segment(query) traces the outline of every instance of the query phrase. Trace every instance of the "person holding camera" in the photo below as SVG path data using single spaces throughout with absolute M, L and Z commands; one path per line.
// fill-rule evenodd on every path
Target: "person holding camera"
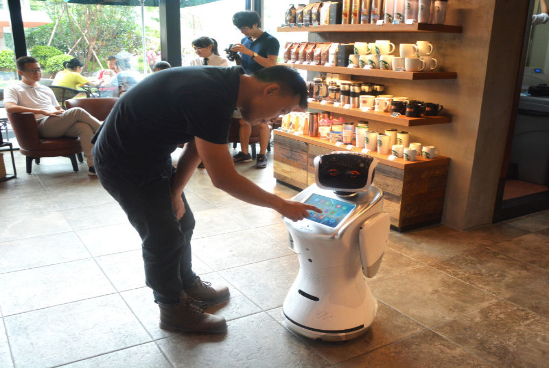
M 242 66 L 246 74 L 251 74 L 267 67 L 271 67 L 276 65 L 280 46 L 279 42 L 276 38 L 259 28 L 260 22 L 260 18 L 258 13 L 254 11 L 241 11 L 233 14 L 233 23 L 241 32 L 245 37 L 242 39 L 240 44 L 236 44 L 229 50 L 240 53 L 242 61 Z M 252 160 L 249 150 L 249 140 L 252 129 L 253 128 L 242 119 L 239 119 L 240 126 L 239 135 L 241 151 L 233 157 L 235 163 L 248 162 Z M 267 164 L 266 153 L 270 138 L 270 127 L 266 124 L 258 125 L 260 132 L 260 152 L 257 156 L 256 168 L 266 168 Z

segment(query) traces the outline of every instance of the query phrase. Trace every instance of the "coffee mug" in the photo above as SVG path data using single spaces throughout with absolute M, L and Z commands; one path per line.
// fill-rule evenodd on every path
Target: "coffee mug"
M 439 155 L 439 151 L 436 147 L 432 146 L 424 146 L 422 149 L 422 157 L 426 159 L 433 159 Z
M 423 60 L 416 58 L 405 58 L 405 70 L 408 72 L 417 72 L 422 71 L 424 70 L 425 64 Z
M 392 145 L 392 147 L 391 154 L 396 157 L 401 158 L 403 158 L 404 146 L 402 145 Z
M 319 126 L 319 137 L 322 139 L 329 139 L 330 133 L 330 126 Z
M 368 43 L 364 42 L 355 42 L 354 45 L 354 53 L 358 55 L 367 55 L 369 50 Z
M 393 95 L 387 94 L 385 95 L 379 95 L 376 97 L 381 98 L 389 98 L 393 99 Z
M 368 68 L 366 65 L 365 68 L 374 69 L 379 69 L 379 67 L 380 55 L 376 54 L 370 54 L 372 55 L 368 55 Z
M 348 62 L 348 67 L 352 67 L 359 68 L 359 55 L 354 54 L 350 54 L 348 58 L 349 64 Z
M 410 146 L 409 143 L 409 132 L 405 131 L 402 131 L 397 133 L 397 144 L 399 145 L 403 145 L 405 148 Z
M 400 43 L 399 48 L 400 57 L 407 58 L 415 58 L 417 57 L 418 49 L 416 44 L 401 44 Z
M 380 55 L 388 55 L 392 53 L 395 49 L 395 45 L 388 40 L 376 40 L 375 45 L 376 49 L 376 53 Z
M 367 131 L 365 137 L 365 146 L 368 150 L 372 151 L 376 151 L 377 150 L 377 146 L 378 132 L 376 131 Z
M 380 134 L 378 135 L 377 144 L 377 150 L 378 154 L 385 155 L 391 154 L 390 153 L 390 147 L 391 149 L 390 142 L 390 136 L 384 134 Z
M 368 46 L 368 54 L 377 54 L 376 48 L 376 44 L 374 43 L 369 43 L 367 44 Z
M 411 148 L 406 148 L 403 153 L 403 157 L 405 161 L 415 161 L 417 157 L 417 152 L 415 149 Z
M 415 149 L 417 153 L 417 156 L 421 156 L 420 155 L 422 148 L 422 147 L 421 143 L 411 143 L 409 146 L 409 148 Z
M 427 103 L 423 106 L 425 107 L 423 114 L 426 116 L 437 116 L 443 109 L 443 107 L 444 106 L 433 103 Z
M 421 108 L 422 106 L 418 104 L 410 104 L 410 103 L 406 105 L 405 115 L 408 117 L 420 117 L 422 110 Z
M 390 137 L 390 147 L 396 144 L 397 142 L 397 129 L 386 129 L 384 133 Z
M 392 67 L 393 71 L 396 71 L 405 70 L 405 58 L 399 57 L 394 57 L 392 61 Z
M 391 99 L 387 98 L 375 98 L 375 101 L 374 110 L 379 112 L 383 112 L 388 111 L 391 104 Z
M 370 109 L 374 108 L 375 98 L 375 96 L 373 95 L 360 95 L 360 108 L 370 108 Z
M 433 52 L 433 46 L 430 42 L 426 41 L 417 41 L 416 45 L 417 47 L 417 52 L 419 56 L 428 56 L 432 54 Z
M 359 58 L 359 67 L 361 68 L 365 68 L 368 64 L 368 55 L 360 55 Z
M 392 103 L 391 112 L 394 113 L 405 114 L 406 104 L 406 102 L 397 100 L 392 101 Z
M 433 70 L 437 67 L 437 59 L 433 58 L 429 56 L 421 56 L 420 58 L 423 62 L 424 60 L 426 70 L 432 71 Z
M 380 63 L 380 69 L 385 70 L 392 70 L 392 61 L 394 57 L 395 56 L 387 55 L 381 55 L 379 65 Z

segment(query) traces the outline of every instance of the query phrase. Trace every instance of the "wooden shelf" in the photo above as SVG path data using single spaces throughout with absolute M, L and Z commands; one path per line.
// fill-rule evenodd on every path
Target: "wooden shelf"
M 327 73 L 334 73 L 352 75 L 387 78 L 392 79 L 412 80 L 457 79 L 457 72 L 398 72 L 386 70 L 374 69 L 349 68 L 345 67 L 329 67 L 317 65 L 311 65 L 287 63 L 278 63 L 279 65 L 283 65 L 298 69 Z
M 398 25 L 388 24 L 379 25 L 369 24 L 338 24 L 303 27 L 293 26 L 295 27 L 278 27 L 276 32 L 309 32 L 313 33 L 328 32 L 351 32 L 355 33 L 360 32 L 394 32 L 398 33 L 403 32 L 415 32 L 424 33 L 428 32 L 441 33 L 462 33 L 462 26 L 445 25 L 421 23 L 416 23 L 414 24 L 402 24 Z
M 398 158 L 394 160 L 389 160 L 387 155 L 382 155 L 375 152 L 370 152 L 367 154 L 378 159 L 380 163 L 399 169 L 404 169 L 408 166 L 414 166 L 416 167 L 431 166 L 435 163 L 450 162 L 450 158 L 440 155 L 433 159 L 428 159 L 420 158 L 415 161 L 407 161 L 401 158 Z M 294 135 L 277 129 L 273 131 L 275 135 L 279 135 L 285 137 L 295 139 L 295 140 L 315 145 L 335 151 L 348 151 L 347 146 L 337 146 L 328 140 L 315 137 Z M 361 152 L 361 148 L 353 147 L 352 152 Z
M 430 125 L 450 123 L 452 121 L 450 116 L 441 116 L 427 117 L 413 118 L 402 115 L 394 118 L 390 113 L 380 112 L 363 112 L 362 110 L 354 108 L 348 109 L 340 107 L 336 107 L 330 104 L 324 105 L 317 102 L 309 102 L 308 107 L 312 109 L 327 111 L 344 115 L 352 116 L 368 120 L 378 121 L 401 126 L 415 126 Z

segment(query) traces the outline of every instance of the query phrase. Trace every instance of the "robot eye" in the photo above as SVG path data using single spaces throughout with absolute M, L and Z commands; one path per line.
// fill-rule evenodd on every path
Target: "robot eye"
M 352 178 L 356 178 L 356 177 L 360 176 L 360 172 L 352 170 L 348 172 L 348 176 Z
M 335 177 L 339 175 L 340 174 L 338 170 L 336 169 L 331 169 L 329 170 L 329 174 L 331 177 Z

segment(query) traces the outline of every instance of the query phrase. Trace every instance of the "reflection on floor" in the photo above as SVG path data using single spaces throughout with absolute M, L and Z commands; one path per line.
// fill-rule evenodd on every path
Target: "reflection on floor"
M 197 221 L 193 245 L 194 269 L 205 280 L 229 285 L 232 293 L 231 301 L 210 311 L 227 317 L 229 329 L 226 335 L 190 335 L 165 332 L 158 328 L 158 311 L 144 282 L 139 239 L 118 206 L 103 190 L 97 179 L 87 177 L 85 168 L 74 174 L 67 158 L 43 159 L 41 164 L 33 166 L 34 175 L 25 174 L 24 158 L 16 154 L 20 178 L 0 184 L 0 367 L 413 367 L 548 367 L 548 211 L 465 232 L 437 226 L 403 234 L 392 232 L 379 275 L 368 282 L 379 303 L 378 314 L 370 331 L 360 338 L 344 343 L 323 343 L 296 336 L 281 324 L 281 305 L 298 269 L 297 257 L 286 245 L 286 234 L 279 215 L 271 210 L 242 203 L 212 186 L 204 169 L 198 169 L 186 191 Z M 271 164 L 266 170 L 256 170 L 252 163 L 238 164 L 238 170 L 263 188 L 290 199 L 296 192 L 273 181 Z
M 529 195 L 548 191 L 548 186 L 539 185 L 534 183 L 518 180 L 507 179 L 505 183 L 504 189 L 503 200 L 509 200 L 509 199 L 521 197 Z

